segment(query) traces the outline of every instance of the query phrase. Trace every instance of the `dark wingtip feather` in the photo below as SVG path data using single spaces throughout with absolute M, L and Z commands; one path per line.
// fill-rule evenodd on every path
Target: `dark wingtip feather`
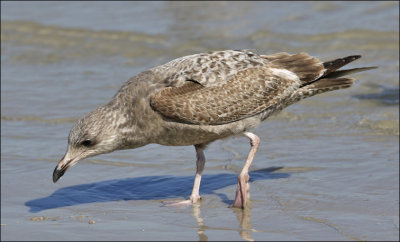
M 342 76 L 356 73 L 369 70 L 379 68 L 376 66 L 372 66 L 374 67 L 367 67 L 357 68 L 341 70 L 332 72 L 324 76 L 324 78 L 335 78 L 340 77 Z
M 339 58 L 331 61 L 325 62 L 323 64 L 324 68 L 328 69 L 327 70 L 327 73 L 334 71 L 347 64 L 360 58 L 361 58 L 361 55 L 351 55 L 353 56 L 348 56 L 343 58 Z

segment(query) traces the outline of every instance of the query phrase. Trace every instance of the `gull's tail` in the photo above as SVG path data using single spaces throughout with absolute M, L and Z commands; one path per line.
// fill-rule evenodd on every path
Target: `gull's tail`
M 305 83 L 301 85 L 299 90 L 299 94 L 302 94 L 302 98 L 312 96 L 321 93 L 338 89 L 346 88 L 351 87 L 355 80 L 354 78 L 344 77 L 343 76 L 373 69 L 378 67 L 366 67 L 338 70 L 345 65 L 357 59 L 361 58 L 361 55 L 354 55 L 343 58 L 335 59 L 335 60 L 322 63 L 324 67 L 324 74 L 320 77 L 310 82 Z

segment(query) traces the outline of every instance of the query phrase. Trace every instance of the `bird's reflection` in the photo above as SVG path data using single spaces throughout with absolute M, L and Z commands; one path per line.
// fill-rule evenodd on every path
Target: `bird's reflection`
M 197 234 L 198 232 L 199 241 L 208 241 L 208 238 L 206 234 L 204 233 L 206 229 L 206 227 L 204 224 L 203 220 L 200 216 L 200 204 L 198 203 L 192 205 L 192 210 L 194 218 L 195 218 L 198 225 L 198 229 Z
M 232 208 L 235 213 L 236 213 L 237 217 L 240 227 L 239 234 L 242 239 L 249 241 L 254 241 L 251 234 L 252 230 L 253 230 L 251 224 L 251 208 L 252 207 L 248 206 L 244 209 L 236 208 Z
M 236 213 L 237 218 L 239 226 L 240 226 L 239 233 L 240 237 L 243 239 L 247 241 L 255 241 L 252 237 L 251 233 L 253 230 L 251 224 L 251 207 L 249 206 L 244 209 L 236 208 L 231 208 L 234 213 Z M 206 226 L 204 222 L 203 218 L 201 218 L 200 203 L 197 203 L 192 205 L 192 213 L 198 225 L 198 230 L 197 230 L 199 241 L 208 241 L 208 236 L 204 233 L 211 227 Z

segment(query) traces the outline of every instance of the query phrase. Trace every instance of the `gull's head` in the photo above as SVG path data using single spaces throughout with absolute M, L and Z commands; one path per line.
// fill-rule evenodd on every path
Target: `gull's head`
M 53 173 L 53 182 L 55 183 L 65 172 L 68 168 L 74 165 L 79 161 L 85 158 L 101 154 L 109 153 L 120 148 L 121 140 L 118 130 L 118 124 L 114 121 L 116 120 L 115 113 L 102 107 L 88 114 L 83 118 L 76 122 L 74 126 L 71 130 L 68 139 L 68 147 L 64 157 L 60 160 Z

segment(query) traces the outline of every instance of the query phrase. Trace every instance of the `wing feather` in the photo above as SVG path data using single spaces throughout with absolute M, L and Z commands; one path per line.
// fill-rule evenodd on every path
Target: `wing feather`
M 168 87 L 156 93 L 151 99 L 151 106 L 164 116 L 175 121 L 192 124 L 218 125 L 232 122 L 253 116 L 282 101 L 293 93 L 300 86 L 300 81 L 296 76 L 280 75 L 279 71 L 273 71 L 269 68 L 261 67 L 255 67 L 240 71 L 233 75 L 223 84 L 219 86 L 204 86 L 199 83 L 191 81 L 187 81 L 184 85 L 177 87 Z
M 179 122 L 193 124 L 218 125 L 233 122 L 259 114 L 264 115 L 270 111 L 278 110 L 299 100 L 322 92 L 348 87 L 353 83 L 353 79 L 345 78 L 337 78 L 345 75 L 375 68 L 373 67 L 357 68 L 337 71 L 339 68 L 361 57 L 356 55 L 325 62 L 311 56 L 306 53 L 290 54 L 284 52 L 271 55 L 258 55 L 246 50 L 240 51 L 227 50 L 193 55 L 179 58 L 161 66 L 152 69 L 158 79 L 163 80 L 163 88 L 151 96 L 150 103 L 153 109 L 157 111 L 166 118 Z

